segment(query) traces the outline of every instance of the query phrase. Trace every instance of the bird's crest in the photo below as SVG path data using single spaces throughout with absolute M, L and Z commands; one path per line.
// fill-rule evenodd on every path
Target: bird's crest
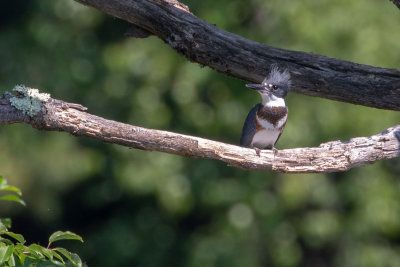
M 262 84 L 264 85 L 269 84 L 273 84 L 278 85 L 285 86 L 288 88 L 290 87 L 291 83 L 291 79 L 290 74 L 286 68 L 282 73 L 279 69 L 278 66 L 274 64 L 273 66 L 272 64 L 271 70 L 268 76 L 263 80 Z

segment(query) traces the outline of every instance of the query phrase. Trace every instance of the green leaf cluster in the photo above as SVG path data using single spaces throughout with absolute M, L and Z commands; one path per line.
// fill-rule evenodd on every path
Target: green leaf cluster
M 56 266 L 71 266 L 80 267 L 84 266 L 81 259 L 77 254 L 70 252 L 64 248 L 60 247 L 51 248 L 50 246 L 52 242 L 60 240 L 73 239 L 82 241 L 81 237 L 71 232 L 63 232 L 59 231 L 52 234 L 49 239 L 49 244 L 46 248 L 37 244 L 25 245 L 25 240 L 22 235 L 11 232 L 7 230 L 0 230 L 0 266 Z
M 11 224 L 11 218 L 0 218 L 0 266 L 24 266 L 28 267 L 45 266 L 68 266 L 81 267 L 85 265 L 77 254 L 70 252 L 64 248 L 60 247 L 51 248 L 51 246 L 54 242 L 62 240 L 78 240 L 83 242 L 82 238 L 77 234 L 67 231 L 57 231 L 50 236 L 47 247 L 44 247 L 37 244 L 25 245 L 26 241 L 22 235 L 9 231 Z M 20 189 L 13 186 L 7 185 L 7 180 L 0 176 L 0 191 L 10 191 L 16 193 L 2 196 L 0 200 L 14 201 L 24 205 L 26 204 L 20 197 L 22 194 Z

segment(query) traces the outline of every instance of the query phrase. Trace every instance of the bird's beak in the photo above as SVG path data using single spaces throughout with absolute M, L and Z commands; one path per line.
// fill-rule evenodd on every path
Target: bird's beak
M 248 88 L 259 91 L 261 90 L 265 90 L 265 87 L 261 84 L 246 84 L 245 86 Z

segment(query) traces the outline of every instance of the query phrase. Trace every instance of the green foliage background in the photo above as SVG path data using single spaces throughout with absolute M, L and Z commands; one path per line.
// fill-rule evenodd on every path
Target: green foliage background
M 344 173 L 296 175 L 287 175 L 270 172 L 249 172 L 229 167 L 218 161 L 185 158 L 162 153 L 133 150 L 63 133 L 40 132 L 25 125 L 7 125 L 0 128 L 0 172 L 10 183 L 22 189 L 27 208 L 0 206 L 1 215 L 13 217 L 13 231 L 23 234 L 28 241 L 46 243 L 47 236 L 56 230 L 70 230 L 82 236 L 86 243 L 70 247 L 90 266 L 367 266 L 400 266 L 400 163 L 398 159 L 354 169 Z M 0 88 L 5 91 L 20 83 L 51 93 L 52 97 L 86 105 L 91 113 L 111 119 L 145 127 L 163 129 L 238 144 L 242 124 L 250 108 L 260 100 L 258 95 L 245 89 L 244 82 L 189 62 L 157 38 L 135 39 L 123 37 L 127 24 L 70 0 L 0 1 Z M 310 52 L 370 65 L 400 69 L 400 11 L 389 1 L 361 0 L 249 0 L 186 0 L 185 4 L 199 17 L 224 29 L 256 41 L 283 48 Z M 287 100 L 290 111 L 287 127 L 278 144 L 278 149 L 317 145 L 321 142 L 375 134 L 399 123 L 399 113 L 324 100 L 291 93 Z

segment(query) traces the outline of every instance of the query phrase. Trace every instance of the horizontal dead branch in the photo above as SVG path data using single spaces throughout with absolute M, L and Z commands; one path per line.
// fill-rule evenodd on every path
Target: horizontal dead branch
M 262 150 L 259 157 L 255 150 L 238 146 L 186 135 L 165 131 L 143 128 L 105 119 L 85 112 L 86 108 L 78 104 L 73 104 L 46 97 L 39 112 L 31 117 L 24 111 L 17 109 L 19 100 L 24 104 L 24 98 L 22 94 L 17 97 L 9 93 L 4 93 L 0 98 L 0 124 L 22 123 L 31 124 L 35 129 L 50 131 L 62 131 L 77 136 L 85 136 L 111 143 L 138 149 L 164 152 L 189 157 L 214 159 L 222 161 L 232 166 L 250 170 L 273 170 L 278 172 L 297 173 L 329 172 L 344 171 L 354 167 L 373 163 L 377 161 L 400 156 L 400 125 L 394 126 L 379 134 L 368 137 L 358 137 L 345 142 L 335 141 L 321 144 L 319 147 L 278 150 L 275 154 L 269 150 Z M 28 107 L 28 111 L 32 111 L 32 107 Z M 9 102 L 12 98 L 13 105 Z M 33 102 L 30 98 L 28 102 Z
M 292 90 L 303 94 L 384 109 L 400 110 L 400 71 L 393 69 L 384 69 L 350 62 L 309 53 L 286 50 L 272 47 L 249 40 L 221 29 L 198 18 L 189 12 L 187 7 L 174 0 L 74 0 L 96 8 L 112 16 L 120 18 L 137 26 L 129 30 L 128 35 L 143 37 L 152 34 L 156 35 L 178 52 L 190 60 L 212 68 L 223 73 L 252 82 L 260 82 L 268 71 L 271 64 L 277 63 L 290 69 L 292 80 Z M 138 27 L 143 29 L 141 32 Z

